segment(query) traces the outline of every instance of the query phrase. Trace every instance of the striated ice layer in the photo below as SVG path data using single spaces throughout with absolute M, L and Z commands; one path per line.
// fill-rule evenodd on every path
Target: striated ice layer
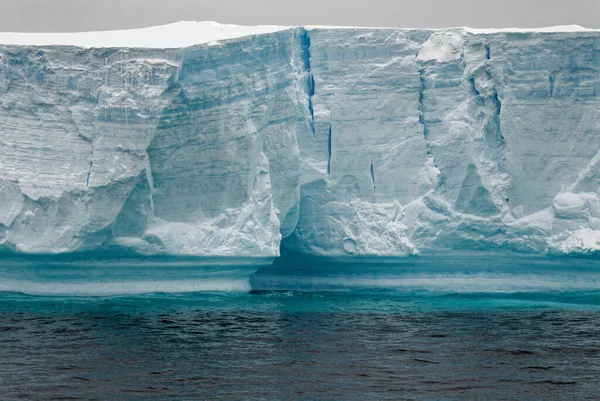
M 600 250 L 598 150 L 600 145 L 599 71 L 599 32 L 562 28 L 541 32 L 452 29 L 437 31 L 388 29 L 316 28 L 307 31 L 309 48 L 306 52 L 311 67 L 307 101 L 312 126 L 301 125 L 297 130 L 303 168 L 299 223 L 293 235 L 284 240 L 284 246 L 306 253 L 336 256 L 397 256 L 467 250 L 503 249 L 528 253 L 589 254 Z
M 63 46 L 1 46 L 0 51 L 0 185 L 0 240 L 5 250 L 27 253 L 62 253 L 119 248 L 149 254 L 216 256 L 277 256 L 281 237 L 279 220 L 298 204 L 298 150 L 295 138 L 296 108 L 295 77 L 290 65 L 294 45 L 290 33 L 273 33 L 221 44 L 201 45 L 178 50 L 150 49 L 85 49 Z
M 210 23 L 183 23 L 137 31 L 62 35 L 0 34 L 0 243 L 3 251 L 32 254 L 53 254 L 110 250 L 155 255 L 275 258 L 283 247 L 299 253 L 326 256 L 400 256 L 478 250 L 505 250 L 541 254 L 592 254 L 600 251 L 600 74 L 600 32 L 571 27 L 528 30 L 419 29 L 303 27 L 240 27 Z

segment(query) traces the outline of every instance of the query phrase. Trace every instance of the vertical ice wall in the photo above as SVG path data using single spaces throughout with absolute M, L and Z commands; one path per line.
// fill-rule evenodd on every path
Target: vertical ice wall
M 0 117 L 2 121 L 0 149 L 0 170 L 4 197 L 10 196 L 10 212 L 4 215 L 2 243 L 21 252 L 62 252 L 97 246 L 105 240 L 130 193 L 143 191 L 137 183 L 146 179 L 148 162 L 146 150 L 162 109 L 169 101 L 163 95 L 170 79 L 178 68 L 178 56 L 176 51 L 145 51 L 121 49 L 95 49 L 85 50 L 69 47 L 31 48 L 5 45 L 0 51 Z
M 370 28 L 261 28 L 262 34 L 174 49 L 108 48 L 14 44 L 0 45 L 0 242 L 5 250 L 29 253 L 58 253 L 114 248 L 153 253 L 210 256 L 277 256 L 280 246 L 322 255 L 407 255 L 443 251 L 504 249 L 532 252 L 586 253 L 600 250 L 599 159 L 600 140 L 599 89 L 600 34 L 581 30 L 558 32 L 479 32 L 463 28 L 437 31 Z M 225 28 L 211 24 L 215 36 Z
M 0 136 L 0 196 L 1 240 L 5 248 L 28 253 L 58 253 L 116 247 L 148 253 L 215 255 L 275 256 L 279 251 L 280 222 L 298 203 L 299 157 L 295 134 L 296 96 L 295 76 L 290 64 L 294 43 L 290 32 L 281 32 L 222 43 L 213 43 L 177 50 L 145 49 L 86 49 L 63 46 L 3 46 L 0 50 Z
M 435 168 L 429 159 L 426 140 L 419 117 L 420 99 L 419 90 L 421 83 L 415 55 L 421 44 L 430 34 L 426 31 L 410 31 L 387 29 L 311 29 L 303 32 L 304 38 L 301 51 L 306 67 L 306 95 L 303 100 L 304 114 L 298 121 L 297 133 L 303 167 L 300 218 L 295 232 L 286 242 L 288 246 L 325 253 L 411 253 L 414 249 L 404 233 L 408 230 L 400 220 L 401 206 L 435 188 L 437 180 Z
M 294 44 L 289 32 L 253 37 L 221 46 L 190 48 L 185 50 L 176 81 L 168 90 L 171 101 L 162 113 L 148 150 L 153 180 L 154 215 L 159 222 L 148 232 L 169 244 L 168 249 L 185 246 L 197 253 L 272 255 L 278 254 L 280 221 L 298 205 L 299 158 L 295 132 L 296 110 L 295 76 L 290 65 Z
M 309 125 L 299 119 L 298 137 L 304 169 L 299 224 L 293 235 L 284 241 L 284 246 L 311 253 L 343 255 L 403 255 L 424 252 L 495 248 L 539 252 L 593 252 L 600 248 L 597 157 L 600 141 L 598 97 L 598 32 L 473 32 L 467 29 L 424 31 L 344 28 L 309 30 L 305 54 L 310 62 L 306 107 Z

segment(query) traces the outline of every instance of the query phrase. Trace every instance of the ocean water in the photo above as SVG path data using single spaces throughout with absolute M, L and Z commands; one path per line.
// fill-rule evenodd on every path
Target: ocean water
M 0 293 L 0 400 L 327 400 L 598 400 L 600 389 L 600 290 L 487 292 L 380 288 L 345 291 L 285 291 L 168 293 L 104 297 L 61 297 L 33 296 L 10 292 Z

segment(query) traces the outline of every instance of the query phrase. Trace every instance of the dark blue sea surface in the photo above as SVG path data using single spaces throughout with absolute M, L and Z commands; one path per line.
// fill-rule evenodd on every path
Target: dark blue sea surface
M 469 292 L 381 289 L 325 292 L 259 291 L 252 293 L 220 293 L 156 294 L 107 297 L 45 297 L 0 292 L 0 400 L 319 400 L 598 400 L 600 391 L 600 291 L 500 292 Z

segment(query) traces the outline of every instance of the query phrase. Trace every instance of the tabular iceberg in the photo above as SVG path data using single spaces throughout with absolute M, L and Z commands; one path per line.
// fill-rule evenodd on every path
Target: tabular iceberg
M 0 242 L 5 252 L 48 254 L 117 250 L 153 255 L 276 257 L 282 246 L 295 252 L 326 256 L 402 256 L 457 251 L 504 250 L 543 254 L 590 254 L 600 249 L 600 32 L 574 26 L 539 30 L 409 29 L 312 27 L 248 27 L 185 22 L 135 31 L 71 34 L 0 34 Z

